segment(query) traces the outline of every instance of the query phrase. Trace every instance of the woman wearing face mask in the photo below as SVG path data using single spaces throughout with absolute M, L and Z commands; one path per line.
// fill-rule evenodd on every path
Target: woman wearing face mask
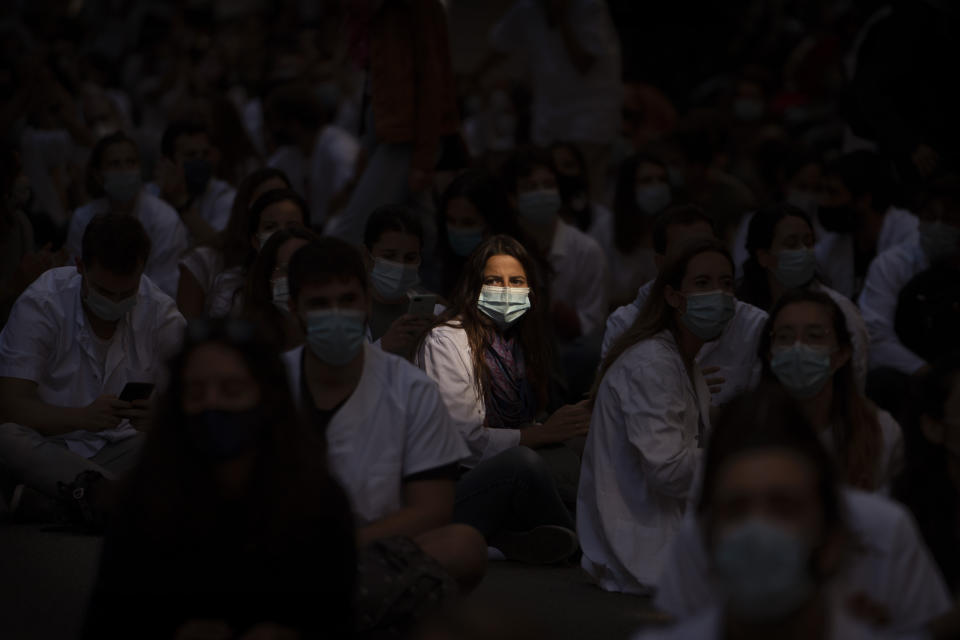
M 867 490 L 887 490 L 902 467 L 903 447 L 901 428 L 889 413 L 876 407 L 857 390 L 851 360 L 852 342 L 841 310 L 829 296 L 818 292 L 799 289 L 784 294 L 772 310 L 759 345 L 759 352 L 764 362 L 764 377 L 780 382 L 787 392 L 796 397 L 809 422 L 816 427 L 827 447 L 835 454 L 848 484 Z
M 364 235 L 365 255 L 370 277 L 372 303 L 368 339 L 386 351 L 412 360 L 417 342 L 432 323 L 434 314 L 416 315 L 408 313 L 410 306 L 409 293 L 428 293 L 421 285 L 419 272 L 422 258 L 423 229 L 415 211 L 403 206 L 388 205 L 375 210 L 368 219 Z
M 87 638 L 131 636 L 147 638 L 196 637 L 247 637 L 282 633 L 297 637 L 352 637 L 353 588 L 356 568 L 354 532 L 347 498 L 327 473 L 322 443 L 300 423 L 292 405 L 284 369 L 273 347 L 257 339 L 252 326 L 236 321 L 195 322 L 187 329 L 185 346 L 171 364 L 169 388 L 138 465 L 125 486 L 106 537 L 85 631 Z
M 142 223 L 150 238 L 153 248 L 144 273 L 167 294 L 172 296 L 176 295 L 178 278 L 177 261 L 188 245 L 187 232 L 176 211 L 165 202 L 143 191 L 139 153 L 134 141 L 121 131 L 100 139 L 91 152 L 87 168 L 87 189 L 93 200 L 75 211 L 71 219 L 66 243 L 66 247 L 72 258 L 80 258 L 82 235 L 91 219 L 97 215 L 110 212 L 134 216 Z
M 258 254 L 249 271 L 243 294 L 243 316 L 250 320 L 281 351 L 287 351 L 303 343 L 304 335 L 299 320 L 289 312 L 289 291 L 287 279 L 287 270 L 291 257 L 301 247 L 319 238 L 311 230 L 298 227 L 291 227 L 276 232 L 269 239 Z
M 780 394 L 766 390 L 739 398 L 723 412 L 712 434 L 705 457 L 702 492 L 696 511 L 710 563 L 719 602 L 672 627 L 641 634 L 637 639 L 740 638 L 747 640 L 773 638 L 810 638 L 845 640 L 892 637 L 854 617 L 854 610 L 827 587 L 830 579 L 857 547 L 849 528 L 832 461 L 797 408 Z
M 545 420 L 551 359 L 545 335 L 543 282 L 533 259 L 520 243 L 506 235 L 489 237 L 470 255 L 450 305 L 421 343 L 416 362 L 437 383 L 445 403 L 472 453 L 458 482 L 454 520 L 472 525 L 482 532 L 490 545 L 500 549 L 508 557 L 535 564 L 561 561 L 577 549 L 572 520 L 563 503 L 544 456 L 558 467 L 575 454 L 561 444 L 587 433 L 590 413 L 580 404 L 560 408 Z
M 291 188 L 289 180 L 282 171 L 270 167 L 251 172 L 241 183 L 234 200 L 230 218 L 226 228 L 218 234 L 213 242 L 201 244 L 184 255 L 179 262 L 180 276 L 176 299 L 181 313 L 188 318 L 209 313 L 212 299 L 222 296 L 213 292 L 214 283 L 220 274 L 252 262 L 251 252 L 253 248 L 251 235 L 249 230 L 251 205 L 261 196 L 269 191 Z M 228 277 L 221 284 L 232 291 L 237 283 Z
M 502 234 L 517 238 L 521 236 L 513 211 L 501 182 L 493 175 L 483 170 L 469 169 L 453 179 L 442 194 L 438 211 L 438 227 L 441 231 L 438 238 L 438 248 L 440 271 L 437 281 L 440 292 L 446 297 L 451 296 L 470 254 L 489 236 Z
M 673 200 L 666 167 L 659 159 L 643 154 L 638 154 L 624 160 L 618 173 L 612 217 L 599 217 L 595 220 L 590 232 L 603 248 L 606 254 L 612 277 L 611 304 L 618 306 L 626 304 L 635 298 L 637 290 L 645 283 L 656 277 L 657 270 L 654 261 L 651 235 L 654 220 Z
M 583 550 L 582 565 L 603 589 L 644 595 L 656 587 L 664 552 L 679 527 L 701 459 L 710 423 L 710 392 L 694 358 L 705 343 L 718 338 L 734 314 L 733 264 L 724 246 L 715 240 L 702 238 L 690 241 L 667 257 L 643 309 L 632 327 L 614 344 L 602 366 L 592 394 L 593 412 L 583 459 L 577 505 L 577 527 Z
M 869 337 L 861 312 L 849 299 L 823 284 L 817 272 L 817 260 L 814 250 L 814 230 L 807 215 L 792 205 L 783 204 L 770 206 L 755 212 L 749 224 L 746 246 L 749 256 L 743 266 L 743 276 L 738 283 L 737 298 L 769 312 L 784 293 L 796 289 L 804 289 L 827 294 L 840 308 L 853 344 L 852 360 L 857 388 L 862 393 L 865 388 L 868 362 Z

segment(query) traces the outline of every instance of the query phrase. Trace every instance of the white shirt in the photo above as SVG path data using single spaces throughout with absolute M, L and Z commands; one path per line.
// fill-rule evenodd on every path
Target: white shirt
M 237 192 L 229 183 L 215 178 L 211 178 L 202 194 L 197 197 L 196 202 L 200 216 L 213 230 L 218 232 L 225 229 L 229 221 L 232 212 L 233 202 Z M 145 188 L 150 194 L 158 198 L 162 198 L 159 184 L 155 182 L 149 182 Z
M 595 203 L 591 203 L 594 216 L 588 232 L 598 243 L 604 251 L 611 276 L 609 294 L 614 302 L 632 299 L 637 289 L 657 277 L 657 268 L 654 259 L 654 250 L 650 247 L 639 247 L 629 254 L 624 254 L 616 246 L 614 239 L 614 225 L 613 214 L 607 209 Z
M 634 636 L 634 640 L 722 640 L 724 636 L 724 617 L 721 607 L 713 606 L 685 619 L 680 620 L 676 624 L 664 627 L 647 629 Z M 852 617 L 846 610 L 843 603 L 831 600 L 830 604 L 828 628 L 820 640 L 920 640 L 925 637 L 922 633 L 908 634 L 892 633 L 868 625 Z
M 547 24 L 545 14 L 536 0 L 517 0 L 491 32 L 490 44 L 493 49 L 504 52 L 520 51 L 526 54 L 531 74 L 533 105 L 533 141 L 541 147 L 558 140 L 610 143 L 619 132 L 622 96 L 620 47 L 618 36 L 604 2 L 597 0 L 575 0 L 568 3 L 566 20 L 581 47 L 594 56 L 593 66 L 583 75 L 572 64 L 558 27 L 552 30 Z
M 814 249 L 816 254 L 820 272 L 829 286 L 848 298 L 855 299 L 861 289 L 855 281 L 854 264 L 854 239 L 852 234 L 826 232 L 819 223 L 819 219 L 814 219 L 814 229 L 817 239 Z M 915 242 L 919 235 L 919 220 L 907 210 L 891 207 L 886 211 L 877 242 L 877 256 L 895 246 Z
M 607 313 L 607 266 L 603 251 L 595 240 L 578 229 L 562 221 L 558 221 L 548 256 L 548 262 L 553 271 L 553 277 L 550 283 L 551 303 L 563 302 L 577 312 L 580 323 L 582 335 L 588 335 L 601 328 Z
M 394 513 L 403 507 L 402 486 L 404 479 L 415 474 L 456 463 L 467 456 L 468 450 L 455 429 L 433 381 L 407 361 L 365 343 L 363 370 L 356 389 L 330 420 L 325 432 L 331 471 L 347 492 L 357 521 L 362 526 Z M 297 407 L 302 404 L 301 381 L 304 346 L 283 354 Z
M 734 316 L 718 339 L 704 344 L 696 359 L 701 368 L 719 366 L 718 376 L 726 378 L 721 390 L 712 396 L 711 403 L 717 406 L 724 405 L 741 393 L 755 387 L 759 381 L 762 369 L 761 360 L 757 355 L 763 329 L 769 316 L 761 309 L 740 301 L 736 301 Z M 641 287 L 635 301 L 616 310 L 607 320 L 602 345 L 602 358 L 606 356 L 615 341 L 629 329 L 637 318 L 650 293 L 653 282 Z
M 188 246 L 188 233 L 177 212 L 164 201 L 142 190 L 138 197 L 134 210 L 134 215 L 142 224 L 151 242 L 150 252 L 144 272 L 159 288 L 172 297 L 176 296 L 179 278 L 178 261 Z M 79 208 L 75 211 L 71 220 L 66 245 L 68 251 L 75 260 L 81 258 L 83 234 L 89 221 L 96 216 L 110 211 L 110 204 L 108 198 L 99 198 Z
M 902 344 L 894 328 L 899 294 L 912 278 L 930 267 L 930 263 L 919 243 L 919 239 L 915 239 L 912 243 L 895 247 L 878 256 L 871 264 L 859 302 L 860 307 L 870 338 L 870 357 L 869 368 L 873 370 L 882 367 L 889 367 L 906 374 L 913 374 L 927 363 L 922 358 Z
M 329 216 L 328 206 L 331 200 L 353 177 L 360 144 L 356 138 L 344 129 L 334 125 L 327 125 L 319 131 L 309 160 L 296 146 L 288 145 L 278 148 L 268 161 L 268 165 L 282 170 L 290 180 L 295 190 L 306 199 L 310 208 L 310 225 L 321 226 Z
M 902 429 L 890 413 L 877 407 L 876 411 L 882 439 L 882 447 L 878 458 L 876 462 L 874 479 L 877 490 L 888 495 L 893 482 L 902 470 L 904 459 L 904 445 Z M 831 453 L 835 453 L 836 449 L 833 430 L 828 428 L 820 432 L 820 440 Z
M 180 260 L 180 265 L 191 273 L 204 292 L 204 313 L 213 318 L 235 317 L 241 315 L 243 305 L 242 290 L 246 282 L 246 275 L 242 267 L 238 266 L 223 270 L 223 255 L 217 250 L 208 246 L 201 246 L 190 251 Z
M 98 359 L 98 347 L 82 307 L 81 294 L 81 277 L 75 267 L 62 267 L 46 271 L 18 299 L 0 336 L 0 376 L 36 381 L 39 399 L 50 405 L 65 407 L 86 407 L 103 394 L 119 395 L 127 382 L 158 382 L 168 359 L 179 346 L 185 324 L 173 301 L 145 276 L 141 278 L 136 307 L 119 321 L 114 335 L 106 346 L 106 360 Z M 132 435 L 135 431 L 125 423 L 119 428 L 103 432 L 76 431 L 60 436 L 74 453 L 88 457 L 93 455 L 108 442 Z
M 486 411 L 484 400 L 475 385 L 471 351 L 465 330 L 458 326 L 439 325 L 427 334 L 414 362 L 432 379 L 436 382 L 441 396 L 457 428 L 470 450 L 470 458 L 463 463 L 471 467 L 506 450 L 519 445 L 521 433 L 518 429 L 489 428 L 485 424 Z
M 858 390 L 861 394 L 865 392 L 869 352 L 869 336 L 864 319 L 856 305 L 847 297 L 819 282 L 815 282 L 810 288 L 814 291 L 818 291 L 827 295 L 837 304 L 844 316 L 847 329 L 850 334 L 853 352 L 851 357 L 855 382 Z
M 607 371 L 598 389 L 582 462 L 577 503 L 577 529 L 583 553 L 582 566 L 603 589 L 644 595 L 656 585 L 665 550 L 681 524 L 694 477 L 703 457 L 700 443 L 709 432 L 709 391 L 702 375 L 695 369 L 692 383 L 672 334 L 666 330 L 627 349 Z
M 198 246 L 187 252 L 179 261 L 180 266 L 186 269 L 193 276 L 205 295 L 209 295 L 216 277 L 223 269 L 223 257 L 221 252 L 211 246 Z
M 842 491 L 848 526 L 860 544 L 832 581 L 831 588 L 838 598 L 843 600 L 861 592 L 887 609 L 893 628 L 907 630 L 918 628 L 951 608 L 953 603 L 942 577 L 923 541 L 912 517 L 902 505 L 879 495 L 847 488 Z M 655 602 L 658 608 L 678 618 L 686 618 L 717 604 L 720 596 L 711 581 L 709 563 L 701 529 L 695 517 L 687 517 L 665 557 Z

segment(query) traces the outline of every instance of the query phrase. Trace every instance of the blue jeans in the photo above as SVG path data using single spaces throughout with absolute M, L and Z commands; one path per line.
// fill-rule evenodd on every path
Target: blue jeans
M 525 531 L 541 525 L 559 525 L 573 530 L 575 525 L 570 513 L 563 504 L 548 466 L 539 454 L 527 447 L 516 446 L 482 462 L 461 476 L 457 484 L 454 512 L 454 522 L 468 524 L 479 530 L 488 540 L 500 531 Z

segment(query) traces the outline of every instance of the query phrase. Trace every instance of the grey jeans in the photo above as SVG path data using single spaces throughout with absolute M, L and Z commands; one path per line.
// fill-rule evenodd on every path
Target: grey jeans
M 58 496 L 57 482 L 71 483 L 80 473 L 88 470 L 97 471 L 106 478 L 113 479 L 132 468 L 136 463 L 145 436 L 139 433 L 132 437 L 118 442 L 106 444 L 98 453 L 88 459 L 71 452 L 62 440 L 46 437 L 34 430 L 15 423 L 0 424 L 0 470 L 14 482 L 23 484 L 51 497 Z

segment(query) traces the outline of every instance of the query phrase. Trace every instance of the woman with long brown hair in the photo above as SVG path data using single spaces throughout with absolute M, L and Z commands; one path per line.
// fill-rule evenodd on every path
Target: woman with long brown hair
M 733 263 L 725 247 L 713 238 L 699 238 L 679 247 L 668 259 L 654 283 L 646 303 L 635 323 L 611 348 L 594 387 L 591 427 L 584 452 L 577 505 L 577 527 L 583 550 L 582 564 L 603 589 L 645 595 L 656 586 L 665 550 L 679 528 L 701 459 L 709 422 L 710 392 L 694 358 L 706 342 L 717 339 L 734 314 Z
M 876 407 L 859 391 L 855 381 L 852 361 L 853 345 L 844 314 L 830 296 L 820 292 L 797 289 L 783 294 L 772 310 L 759 346 L 765 377 L 779 382 L 788 392 L 797 397 L 811 424 L 820 429 L 821 437 L 837 458 L 847 484 L 866 490 L 888 489 L 903 464 L 903 439 L 900 427 L 890 414 Z
M 498 234 L 484 241 L 468 258 L 450 305 L 421 343 L 416 362 L 438 385 L 446 405 L 470 448 L 471 456 L 458 483 L 455 520 L 476 526 L 487 538 L 489 544 L 522 561 L 545 562 L 562 560 L 576 549 L 572 519 L 563 504 L 545 462 L 533 449 L 562 444 L 586 433 L 590 416 L 585 406 L 573 405 L 559 409 L 545 420 L 552 359 L 544 321 L 545 284 L 531 254 L 516 239 Z

